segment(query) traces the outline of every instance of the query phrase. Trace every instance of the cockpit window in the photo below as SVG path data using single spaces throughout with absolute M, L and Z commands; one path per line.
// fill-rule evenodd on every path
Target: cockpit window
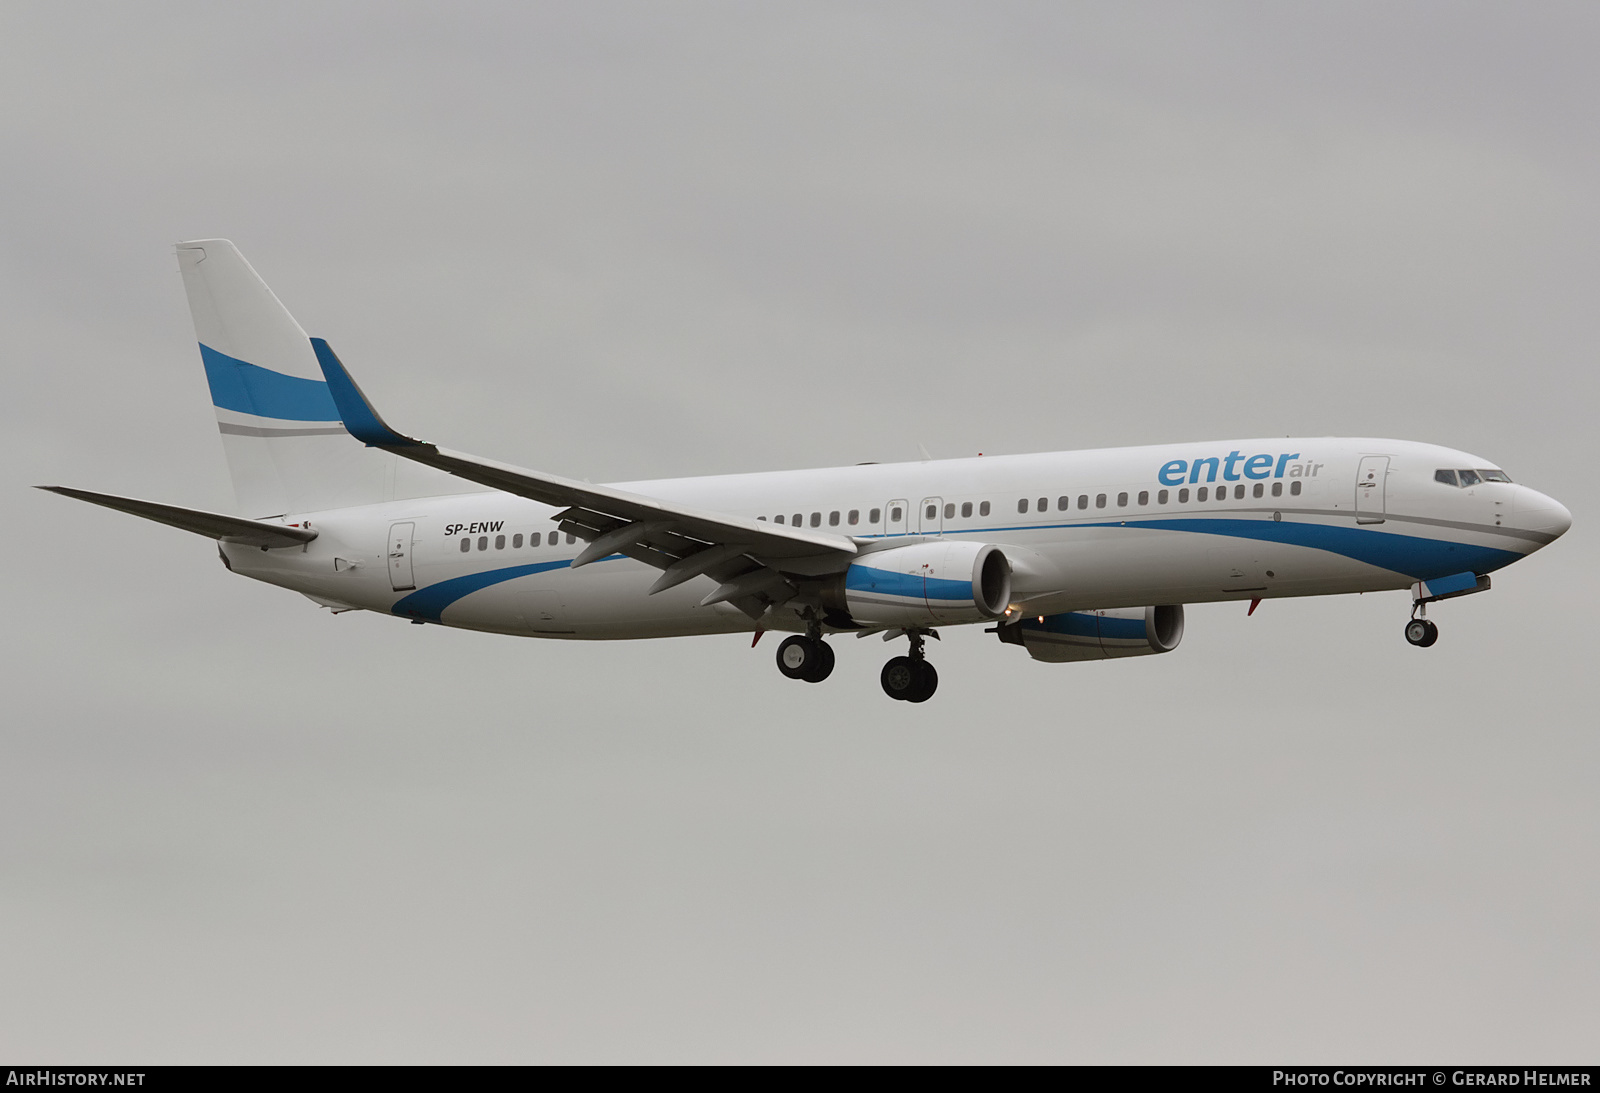
M 1445 484 L 1465 488 L 1477 485 L 1484 482 L 1511 483 L 1510 477 L 1501 469 L 1440 469 L 1435 471 L 1435 481 Z

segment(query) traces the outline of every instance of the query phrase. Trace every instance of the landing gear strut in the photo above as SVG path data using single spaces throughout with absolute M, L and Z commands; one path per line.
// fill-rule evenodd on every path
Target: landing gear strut
M 924 659 L 924 639 L 922 631 L 911 630 L 906 633 L 911 642 L 910 656 L 895 656 L 886 663 L 880 675 L 880 682 L 886 694 L 893 699 L 919 703 L 931 697 L 937 688 L 938 676 L 935 668 Z

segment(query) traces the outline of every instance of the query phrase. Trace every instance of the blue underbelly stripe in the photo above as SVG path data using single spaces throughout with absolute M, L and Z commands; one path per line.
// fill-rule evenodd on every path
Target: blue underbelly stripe
M 1129 521 L 1127 526 L 1258 540 L 1319 549 L 1422 580 L 1468 571 L 1486 573 L 1522 559 L 1523 555 L 1501 549 L 1360 528 L 1287 521 L 1193 518 L 1185 519 Z M 1122 526 L 1121 522 L 1086 526 Z

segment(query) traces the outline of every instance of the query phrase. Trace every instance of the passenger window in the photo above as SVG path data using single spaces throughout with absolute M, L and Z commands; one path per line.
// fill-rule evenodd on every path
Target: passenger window
M 1246 491 L 1244 484 L 1241 483 L 1235 487 L 1234 498 L 1242 500 L 1245 496 Z
M 981 501 L 979 508 L 979 512 L 980 516 L 986 516 L 990 515 L 991 509 L 990 501 Z
M 847 517 L 847 523 L 851 526 L 856 526 L 859 522 L 859 510 L 849 510 Z
M 1057 502 L 1057 509 L 1060 511 L 1065 511 L 1069 509 L 1070 505 L 1070 496 L 1059 496 Z
M 1457 486 L 1457 481 L 1456 472 L 1452 469 L 1440 469 L 1435 472 L 1435 481 L 1454 487 Z
M 903 518 L 903 510 L 898 506 L 894 506 L 890 512 L 890 523 L 899 523 Z
M 1252 491 L 1253 497 L 1260 498 L 1264 496 L 1264 488 L 1263 484 L 1258 482 L 1254 484 Z
M 1017 511 L 1020 513 L 1027 513 L 1029 508 L 1029 503 L 1028 499 L 1024 498 L 1018 500 L 1017 507 Z
M 1089 498 L 1086 493 L 1085 495 L 1079 495 L 1077 502 L 1077 508 L 1080 510 L 1084 510 L 1088 508 Z
M 1190 497 L 1190 491 L 1186 488 L 1179 489 L 1178 500 L 1179 504 L 1188 504 Z
M 1462 469 L 1458 471 L 1460 486 L 1465 488 L 1479 484 L 1481 480 L 1479 476 L 1475 471 L 1468 469 Z
M 540 546 L 541 540 L 541 533 L 532 533 L 529 535 L 528 542 L 530 547 L 536 547 Z
M 469 552 L 471 548 L 471 542 L 469 538 L 463 538 L 461 541 L 461 552 Z
M 938 510 L 936 505 L 927 505 L 925 511 L 925 518 L 931 521 L 937 517 Z
M 1272 483 L 1271 493 L 1273 497 L 1278 497 L 1282 495 L 1282 481 L 1276 481 Z
M 799 513 L 793 514 L 792 522 L 794 526 L 799 527 L 803 525 L 803 514 Z
M 1097 494 L 1095 501 L 1096 508 L 1101 509 L 1105 508 L 1107 504 L 1107 495 L 1103 494 Z
M 1197 489 L 1196 494 L 1197 501 L 1204 502 L 1208 500 L 1208 487 L 1202 486 Z
M 1169 501 L 1169 491 L 1164 489 L 1159 491 L 1158 490 L 1157 499 L 1159 505 L 1166 505 Z
M 762 515 L 757 517 L 758 521 L 765 522 L 769 519 L 764 515 Z
M 829 526 L 838 526 L 840 519 L 840 512 L 836 510 L 830 512 L 829 517 Z
M 516 533 L 512 539 L 512 545 L 513 549 L 519 549 L 523 547 L 524 536 L 520 533 Z
M 773 517 L 774 522 L 780 525 L 785 524 L 785 518 L 783 514 L 778 514 Z
M 1290 490 L 1291 495 L 1297 496 L 1301 494 L 1302 490 L 1302 482 L 1298 480 L 1291 483 Z
M 478 551 L 486 551 L 488 547 L 488 538 L 485 536 L 478 538 Z
M 1138 505 L 1142 507 L 1148 505 L 1149 501 L 1149 495 L 1148 491 L 1140 491 L 1138 498 Z
M 1048 511 L 1048 498 L 1044 497 L 1040 497 L 1037 502 L 1037 511 L 1044 513 Z
M 566 543 L 570 545 L 574 544 L 576 540 L 576 536 L 569 532 L 566 536 Z
M 821 512 L 813 512 L 810 516 L 810 527 L 819 527 L 821 523 Z
M 870 510 L 869 515 L 869 523 L 875 525 L 879 523 L 881 515 L 881 510 L 876 508 Z
M 1119 492 L 1117 499 L 1117 506 L 1120 508 L 1127 507 L 1129 496 L 1127 492 Z
M 495 549 L 502 550 L 506 548 L 506 536 L 502 534 L 495 537 Z
M 1216 500 L 1219 502 L 1226 501 L 1228 494 L 1227 486 L 1217 487 Z M 1239 488 L 1242 497 L 1242 486 Z
M 964 502 L 961 507 L 961 516 L 964 518 L 971 518 L 973 511 L 973 506 L 971 502 Z

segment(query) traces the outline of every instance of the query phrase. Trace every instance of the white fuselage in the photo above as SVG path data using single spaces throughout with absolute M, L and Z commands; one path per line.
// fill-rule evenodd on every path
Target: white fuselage
M 1558 503 L 1520 484 L 1487 481 L 1463 487 L 1435 480 L 1438 469 L 1493 469 L 1497 464 L 1456 450 L 1405 440 L 1286 437 L 674 479 L 621 484 L 620 488 L 681 504 L 855 537 L 863 554 L 830 564 L 839 570 L 887 547 L 940 537 L 1003 545 L 1027 560 L 1012 594 L 1031 613 L 1389 590 L 1458 573 L 1486 574 L 1541 548 L 1564 531 L 1570 518 Z M 716 582 L 704 576 L 652 596 L 646 593 L 661 571 L 619 554 L 575 570 L 569 564 L 586 544 L 556 532 L 555 508 L 500 492 L 475 492 L 292 515 L 282 522 L 309 524 L 318 537 L 302 547 L 262 549 L 224 543 L 224 554 L 234 572 L 299 591 L 335 608 L 362 608 L 445 625 L 528 636 L 617 639 L 806 627 L 791 609 L 756 621 L 727 602 L 698 606 Z

